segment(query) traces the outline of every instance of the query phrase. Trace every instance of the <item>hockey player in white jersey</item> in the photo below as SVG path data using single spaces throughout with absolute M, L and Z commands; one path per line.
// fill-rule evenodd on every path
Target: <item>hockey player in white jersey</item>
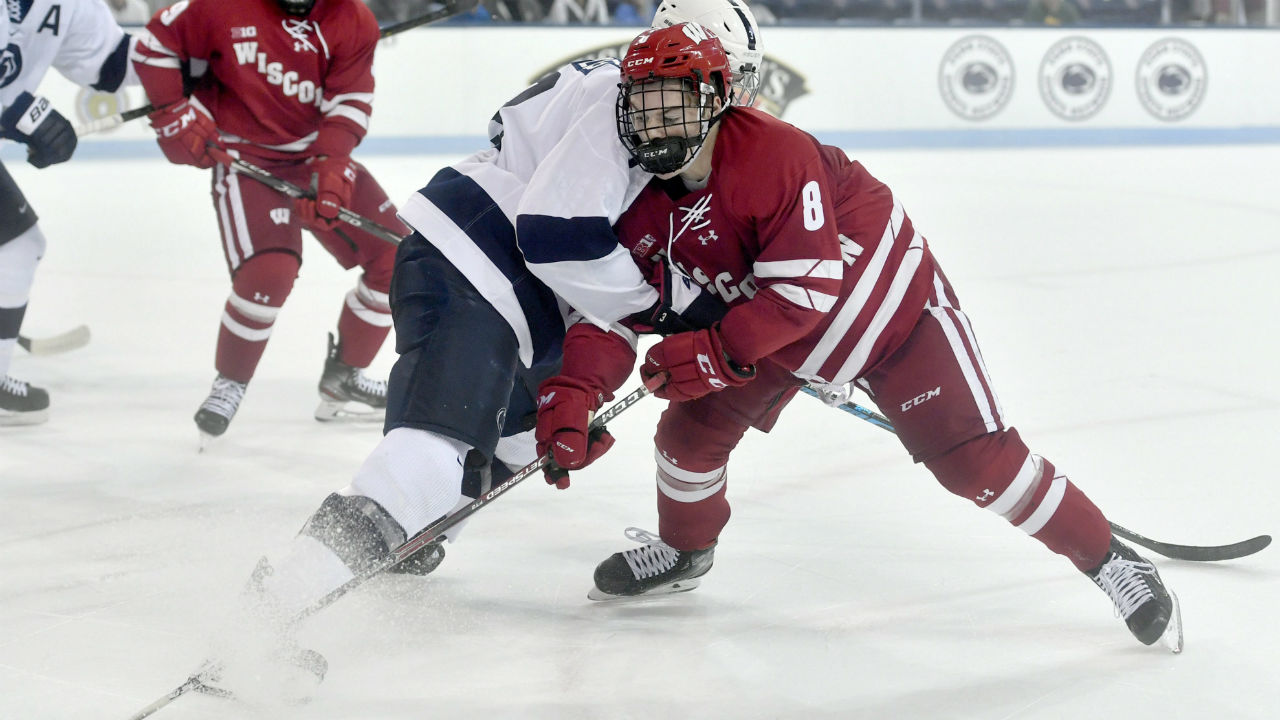
M 399 358 L 390 375 L 385 436 L 346 487 L 326 498 L 282 557 L 255 572 L 252 612 L 274 619 L 294 618 L 338 587 L 376 567 L 422 528 L 464 506 L 469 499 L 536 458 L 532 434 L 539 384 L 556 380 L 563 342 L 573 343 L 573 320 L 617 330 L 617 352 L 634 354 L 635 337 L 616 323 L 631 316 L 642 322 L 672 316 L 670 302 L 646 282 L 610 227 L 653 176 L 633 165 L 615 130 L 615 106 L 620 73 L 617 60 L 603 59 L 571 63 L 544 77 L 499 109 L 490 123 L 491 147 L 440 171 L 401 207 L 400 217 L 415 230 L 399 247 L 391 294 Z M 437 567 L 444 548 L 436 541 L 397 568 L 424 575 Z M 613 396 L 567 385 L 554 390 L 596 408 Z M 616 387 L 625 379 L 608 378 L 598 384 Z
M 40 82 L 51 67 L 81 86 L 113 92 L 127 82 L 136 82 L 128 62 L 130 37 L 119 28 L 102 0 L 6 0 L 7 11 L 0 19 L 0 134 L 0 138 L 26 144 L 29 163 L 40 169 L 70 159 L 78 143 L 73 126 L 45 98 L 35 94 Z M 47 420 L 49 401 L 46 391 L 7 375 L 34 278 L 35 269 L 47 246 L 36 214 L 5 167 L 0 163 L 0 370 L 0 425 L 33 424 Z

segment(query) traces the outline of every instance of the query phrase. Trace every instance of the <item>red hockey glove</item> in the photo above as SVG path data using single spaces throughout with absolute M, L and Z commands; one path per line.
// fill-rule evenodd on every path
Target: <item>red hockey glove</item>
M 356 165 L 346 156 L 319 156 L 308 161 L 313 167 L 312 188 L 315 193 L 315 198 L 300 198 L 295 201 L 297 215 L 305 226 L 323 230 L 331 230 L 337 223 L 339 209 L 346 208 L 350 205 L 357 174 Z
M 167 159 L 174 164 L 186 164 L 205 169 L 212 168 L 217 162 L 209 153 L 209 145 L 225 152 L 226 148 L 218 137 L 216 126 L 213 120 L 204 109 L 193 103 L 188 98 L 154 111 L 148 116 L 152 127 L 157 133 L 157 142 Z
M 755 377 L 756 371 L 754 365 L 740 366 L 733 362 L 724 351 L 718 326 L 707 329 L 681 333 L 667 337 L 650 348 L 640 369 L 641 378 L 657 397 L 675 401 L 692 400 L 726 388 L 742 386 Z
M 540 384 L 535 438 L 539 455 L 551 454 L 551 462 L 544 466 L 544 476 L 547 483 L 564 490 L 570 486 L 568 471 L 583 468 L 600 458 L 614 443 L 614 439 L 603 427 L 589 431 L 589 421 L 605 400 L 605 394 L 593 389 L 585 382 L 561 375 L 549 379 Z

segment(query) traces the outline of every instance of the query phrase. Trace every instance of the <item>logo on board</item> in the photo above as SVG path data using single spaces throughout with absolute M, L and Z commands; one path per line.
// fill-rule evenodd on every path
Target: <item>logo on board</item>
M 989 36 L 971 35 L 960 39 L 947 50 L 940 64 L 938 78 L 940 94 L 947 107 L 962 118 L 978 121 L 993 117 L 1007 106 L 1012 96 L 1015 78 L 1013 61 L 1005 47 Z
M 1076 36 L 1062 39 L 1052 45 L 1041 61 L 1038 76 L 1038 83 L 1041 96 L 1048 109 L 1060 118 L 1071 121 L 1079 121 L 1091 117 L 1101 110 L 1108 100 L 1114 83 L 1111 62 L 1100 44 L 1085 37 Z
M 1198 50 L 1190 43 L 1176 38 L 1166 38 L 1156 42 L 1145 51 L 1139 60 L 1136 75 L 1136 89 L 1141 104 L 1152 115 L 1162 121 L 1178 121 L 1190 116 L 1202 104 L 1207 86 L 1207 70 L 1205 62 Z

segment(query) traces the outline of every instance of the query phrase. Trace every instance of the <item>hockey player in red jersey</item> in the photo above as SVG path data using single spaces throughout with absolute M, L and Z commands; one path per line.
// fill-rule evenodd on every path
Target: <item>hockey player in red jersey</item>
M 217 379 L 194 419 L 204 435 L 221 436 L 237 410 L 301 265 L 301 229 L 307 229 L 344 268 L 361 267 L 362 274 L 342 305 L 336 343 L 331 335 L 320 386 L 319 421 L 339 417 L 348 401 L 385 409 L 386 382 L 370 380 L 361 372 L 374 358 L 392 326 L 388 298 L 395 246 L 336 220 L 339 208 L 347 208 L 382 225 L 406 232 L 386 194 L 367 170 L 350 156 L 368 129 L 374 86 L 372 63 L 379 32 L 373 15 L 360 0 L 248 0 L 234 4 L 211 0 L 183 0 L 159 11 L 147 26 L 149 36 L 139 42 L 132 61 L 156 110 L 149 116 L 160 146 L 169 161 L 213 170 L 212 197 L 232 285 L 221 321 L 215 361 Z M 236 175 L 218 158 L 241 157 L 296 185 L 316 187 L 316 198 L 294 201 L 257 181 Z
M 665 264 L 720 297 L 729 309 L 713 326 L 671 335 L 650 347 L 639 372 L 669 403 L 656 431 L 659 536 L 632 534 L 644 545 L 609 557 L 596 569 L 593 599 L 691 590 L 710 568 L 718 536 L 729 519 L 726 470 L 730 454 L 750 426 L 767 432 L 802 384 L 818 385 L 837 395 L 854 382 L 877 401 L 915 461 L 924 463 L 946 489 L 998 514 L 1079 568 L 1109 595 L 1134 635 L 1146 645 L 1162 639 L 1176 652 L 1182 647 L 1178 604 L 1152 565 L 1114 537 L 1102 512 L 1051 462 L 1033 453 L 1004 418 L 966 314 L 926 243 L 891 190 L 842 152 L 781 121 L 749 108 L 727 107 L 728 64 L 718 42 L 699 26 L 679 25 L 638 36 L 624 60 L 618 115 L 619 135 L 639 165 L 657 175 L 615 226 L 620 240 L 642 267 L 660 275 Z M 624 378 L 635 353 L 619 352 L 620 336 L 579 324 L 565 346 L 564 375 L 545 381 L 539 397 L 561 390 L 539 410 L 538 446 L 566 468 L 583 467 L 602 453 L 592 451 L 584 429 L 599 394 L 613 391 L 600 378 Z M 622 359 L 623 368 L 600 368 L 598 358 Z

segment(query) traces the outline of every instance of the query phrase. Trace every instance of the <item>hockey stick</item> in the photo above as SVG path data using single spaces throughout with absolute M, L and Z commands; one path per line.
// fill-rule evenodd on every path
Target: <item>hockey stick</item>
M 373 567 L 355 576 L 299 612 L 290 623 L 294 625 L 321 610 L 377 575 L 398 564 L 476 512 L 549 463 L 551 458 L 548 454 L 523 467 L 503 483 L 477 498 L 464 508 L 440 518 L 417 533 Z M 227 698 L 230 694 L 207 685 L 204 676 L 206 671 L 200 670 L 168 693 L 129 718 L 129 720 L 142 720 L 188 692 L 210 692 Z M 591 431 L 601 430 L 611 420 L 652 392 L 642 385 L 596 415 L 589 426 Z
M 440 8 L 411 19 L 382 28 L 379 33 L 379 39 L 384 39 L 416 27 L 448 19 L 452 17 L 470 12 L 478 5 L 479 0 L 445 0 Z M 113 115 L 97 119 L 76 127 L 75 131 L 78 137 L 111 129 L 125 123 L 147 115 L 157 109 L 151 103 L 146 105 Z
M 228 165 L 235 171 L 248 176 L 292 198 L 314 198 L 315 194 L 272 174 L 264 169 L 238 158 L 234 158 L 227 154 L 210 146 L 209 152 L 222 163 Z M 376 236 L 394 245 L 398 245 L 404 239 L 400 235 L 385 227 L 340 206 L 337 216 L 338 220 Z
M 1198 546 L 1174 544 L 1153 540 L 1111 522 L 1110 527 L 1113 533 L 1138 545 L 1172 559 L 1203 562 L 1234 559 L 1254 554 L 1266 548 L 1271 542 L 1272 538 L 1268 535 L 1262 535 L 1231 544 L 1212 546 Z M 869 422 L 885 430 L 896 433 L 891 421 L 882 415 L 851 402 L 844 402 L 835 407 Z M 814 397 L 821 398 L 821 394 L 812 387 L 806 386 L 800 390 Z
M 400 563 L 431 542 L 438 539 L 450 529 L 472 515 L 551 462 L 550 454 L 546 454 L 522 468 L 505 481 L 474 500 L 464 508 L 442 517 L 413 536 L 374 567 L 354 577 L 304 609 L 293 622 L 298 622 L 326 607 L 372 577 Z M 648 388 L 641 386 L 597 414 L 588 427 L 592 431 L 596 431 L 651 392 Z
M 61 334 L 40 338 L 35 338 L 19 335 L 16 343 L 33 355 L 44 355 L 57 354 L 77 349 L 86 345 L 90 339 L 90 331 L 86 325 L 81 325 Z

